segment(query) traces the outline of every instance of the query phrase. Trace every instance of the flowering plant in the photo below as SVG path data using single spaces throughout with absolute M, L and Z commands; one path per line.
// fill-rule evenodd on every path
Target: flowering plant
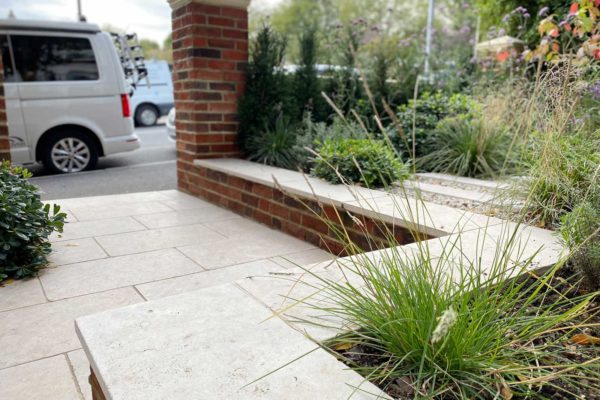
M 559 22 L 556 14 L 550 14 L 539 23 L 538 31 L 542 39 L 535 50 L 525 56 L 530 60 L 536 58 L 543 58 L 547 61 L 557 62 L 562 60 L 567 55 L 575 54 L 575 58 L 581 63 L 585 63 L 595 60 L 600 60 L 600 0 L 579 0 L 571 4 L 568 14 Z

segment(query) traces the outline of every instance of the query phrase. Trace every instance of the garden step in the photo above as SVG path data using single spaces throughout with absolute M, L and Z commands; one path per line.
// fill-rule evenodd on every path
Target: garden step
M 452 175 L 440 173 L 419 173 L 415 174 L 417 178 L 433 179 L 446 182 L 453 184 L 469 185 L 475 187 L 489 190 L 504 189 L 508 189 L 510 186 L 510 184 L 503 182 L 486 180 L 467 177 L 463 177 Z
M 436 194 L 461 200 L 466 200 L 481 203 L 487 203 L 493 201 L 494 197 L 492 194 L 485 192 L 468 190 L 452 187 L 417 181 L 405 181 L 404 184 L 409 190 L 427 192 L 432 194 Z

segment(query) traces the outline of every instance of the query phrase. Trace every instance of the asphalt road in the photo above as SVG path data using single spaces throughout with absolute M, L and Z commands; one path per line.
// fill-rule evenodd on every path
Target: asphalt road
M 52 200 L 56 199 L 148 191 L 176 189 L 176 161 L 175 143 L 167 137 L 165 125 L 158 125 L 150 128 L 137 128 L 136 132 L 141 140 L 141 148 L 132 152 L 121 153 L 101 158 L 95 170 L 72 174 L 50 175 L 41 164 L 27 167 L 34 175 L 30 181 L 41 188 L 43 200 Z

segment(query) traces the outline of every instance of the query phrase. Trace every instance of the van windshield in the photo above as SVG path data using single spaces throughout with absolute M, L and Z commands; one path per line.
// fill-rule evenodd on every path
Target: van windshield
M 89 40 L 85 38 L 49 36 L 17 35 L 10 35 L 16 71 L 13 81 L 33 82 L 48 81 L 68 81 L 97 80 L 99 76 L 95 56 Z

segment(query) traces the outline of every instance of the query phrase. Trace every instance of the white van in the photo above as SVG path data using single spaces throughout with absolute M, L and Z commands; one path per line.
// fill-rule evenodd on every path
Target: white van
M 151 126 L 156 124 L 158 118 L 167 114 L 174 105 L 174 97 L 171 71 L 167 62 L 165 61 L 146 60 L 145 64 L 148 74 L 148 81 L 142 79 L 137 85 L 131 96 L 131 104 L 136 125 L 141 126 Z
M 15 164 L 26 164 L 41 161 L 49 170 L 59 173 L 76 172 L 92 168 L 96 165 L 98 157 L 139 148 L 139 139 L 135 133 L 128 94 L 128 88 L 119 57 L 109 34 L 102 32 L 98 26 L 93 24 L 31 21 L 8 19 L 0 21 L 0 47 L 4 69 L 4 87 L 12 160 Z

